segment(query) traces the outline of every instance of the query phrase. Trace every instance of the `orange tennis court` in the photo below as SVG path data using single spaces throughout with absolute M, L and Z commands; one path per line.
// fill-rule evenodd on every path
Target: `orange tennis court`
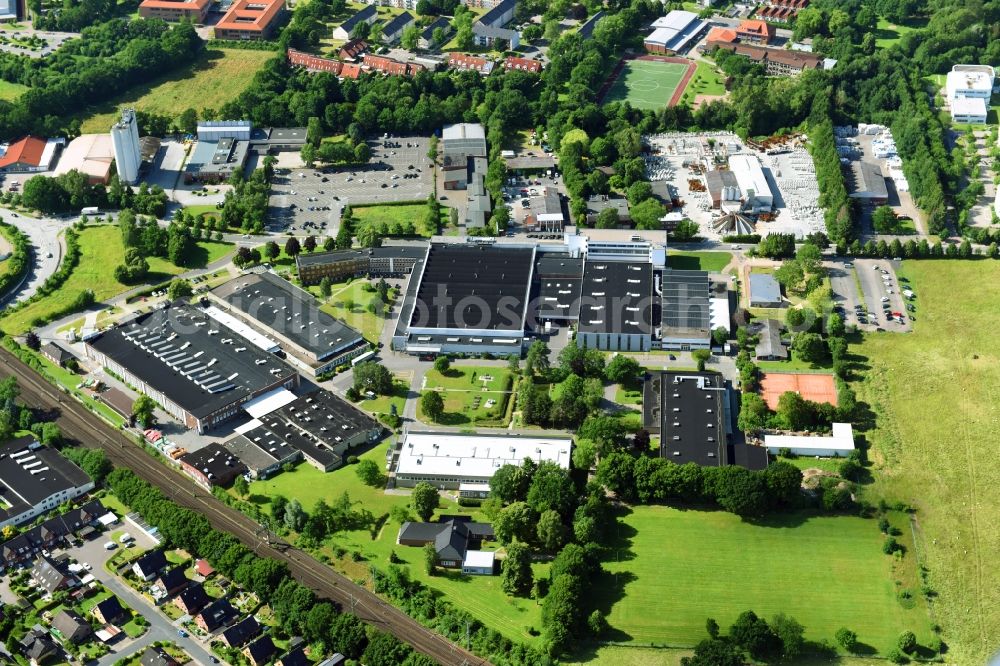
M 826 403 L 836 406 L 838 402 L 833 374 L 768 373 L 764 373 L 761 382 L 761 395 L 771 410 L 776 410 L 780 396 L 787 391 L 797 392 L 804 399 L 819 403 Z

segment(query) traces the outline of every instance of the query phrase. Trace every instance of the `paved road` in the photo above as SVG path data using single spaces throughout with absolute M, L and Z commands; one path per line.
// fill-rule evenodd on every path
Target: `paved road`
M 61 232 L 71 224 L 72 219 L 34 218 L 4 210 L 1 218 L 6 222 L 12 224 L 29 237 L 32 248 L 27 277 L 20 287 L 8 296 L 3 302 L 22 301 L 34 295 L 42 284 L 57 270 L 64 252 Z
M 246 516 L 223 504 L 178 473 L 156 462 L 126 437 L 40 377 L 7 351 L 0 348 L 0 374 L 17 376 L 23 399 L 34 407 L 52 410 L 65 437 L 89 447 L 103 449 L 116 466 L 129 468 L 142 478 L 156 486 L 177 504 L 190 508 L 205 516 L 215 528 L 231 533 L 261 556 L 271 557 L 286 564 L 295 578 L 321 596 L 332 600 L 344 608 L 353 606 L 355 612 L 362 620 L 392 634 L 446 666 L 483 664 L 487 662 L 421 625 L 388 603 L 294 547 L 280 542 L 272 546 L 258 542 L 255 523 Z

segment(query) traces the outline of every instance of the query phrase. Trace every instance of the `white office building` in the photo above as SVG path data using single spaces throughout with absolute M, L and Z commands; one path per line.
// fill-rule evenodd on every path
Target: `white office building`
M 215 142 L 226 138 L 242 141 L 249 141 L 252 133 L 252 123 L 248 120 L 231 120 L 229 121 L 207 121 L 199 122 L 197 126 L 197 134 L 199 142 Z
M 744 211 L 752 213 L 770 212 L 773 207 L 773 196 L 760 162 L 758 156 L 747 154 L 737 154 L 729 157 L 729 166 L 735 177 L 742 196 Z
M 777 455 L 783 450 L 787 449 L 792 454 L 802 456 L 834 457 L 847 456 L 855 449 L 852 425 L 845 423 L 833 423 L 830 435 L 825 436 L 803 435 L 765 434 L 765 446 L 770 454 Z
M 946 78 L 946 94 L 953 122 L 967 124 L 985 124 L 989 107 L 989 103 L 996 82 L 995 69 L 988 65 L 954 65 Z
M 136 117 L 134 109 L 123 109 L 120 120 L 111 127 L 111 135 L 116 166 L 119 179 L 122 183 L 133 184 L 137 182 L 141 163 L 141 150 Z

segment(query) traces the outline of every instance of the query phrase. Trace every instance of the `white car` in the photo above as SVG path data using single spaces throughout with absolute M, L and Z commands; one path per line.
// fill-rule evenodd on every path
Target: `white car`
M 881 298 L 881 302 L 885 303 L 889 302 L 890 299 L 886 296 Z

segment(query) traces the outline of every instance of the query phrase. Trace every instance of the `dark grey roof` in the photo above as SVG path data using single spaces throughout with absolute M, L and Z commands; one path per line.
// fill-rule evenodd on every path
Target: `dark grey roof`
M 304 145 L 307 133 L 307 128 L 303 127 L 295 127 L 291 128 L 254 128 L 251 133 L 250 145 L 254 148 L 260 148 L 270 146 L 299 146 Z
M 277 649 L 269 635 L 264 635 L 249 645 L 246 649 L 253 661 L 258 664 L 267 662 L 277 653 Z
M 627 199 L 623 197 L 598 195 L 593 195 L 586 200 L 587 212 L 588 216 L 596 216 L 602 211 L 607 208 L 614 208 L 618 213 L 619 219 L 626 221 L 630 219 L 630 211 Z
M 377 17 L 377 11 L 375 5 L 367 5 L 347 19 L 340 27 L 349 34 L 357 24 L 358 24 L 362 21 L 367 21 Z
M 298 266 L 325 265 L 364 258 L 366 253 L 356 250 L 339 250 L 328 252 L 302 253 L 296 256 L 296 262 Z
M 207 604 L 211 601 L 204 589 L 202 584 L 199 582 L 190 585 L 178 595 L 178 599 L 180 599 L 188 610 L 193 613 L 197 613 Z
M 311 661 L 306 656 L 303 648 L 297 647 L 280 658 L 280 666 L 311 666 Z
M 787 348 L 782 344 L 781 337 L 781 325 L 777 320 L 771 319 L 766 319 L 759 334 L 759 340 L 755 352 L 758 357 L 774 357 L 787 358 L 788 354 Z
M 108 356 L 155 389 L 196 417 L 204 417 L 275 384 L 292 378 L 296 372 L 275 357 L 260 350 L 246 339 L 189 305 L 176 303 L 167 308 L 143 315 L 130 324 L 113 329 L 88 342 L 95 350 Z
M 584 23 L 579 27 L 578 32 L 582 39 L 589 39 L 592 35 L 598 21 L 604 16 L 603 10 L 595 13 Z
M 440 28 L 447 34 L 451 29 L 451 25 L 447 18 L 440 16 L 425 28 L 421 34 L 421 38 L 428 41 L 433 40 L 433 33 L 435 29 Z
M 59 650 L 58 646 L 46 632 L 37 626 L 26 633 L 20 642 L 23 654 L 30 659 L 40 662 L 46 657 L 55 653 Z
M 374 258 L 394 258 L 419 260 L 426 256 L 428 249 L 427 244 L 395 245 L 387 244 L 380 247 L 369 250 L 369 254 Z
M 578 318 L 580 311 L 580 300 L 582 291 L 584 262 L 582 258 L 572 258 L 562 254 L 553 256 L 542 255 L 536 265 L 536 281 L 538 285 L 537 298 L 538 306 L 536 315 L 540 318 Z
M 68 576 L 63 573 L 55 562 L 48 557 L 43 556 L 38 558 L 32 570 L 32 576 L 35 582 L 47 592 L 52 593 L 67 584 Z
M 723 466 L 726 462 L 726 436 L 724 401 L 726 395 L 724 380 L 719 373 L 665 372 L 653 376 L 651 380 L 660 382 L 659 393 L 662 420 L 660 453 L 662 457 L 678 464 L 693 462 L 703 466 Z
M 721 190 L 725 187 L 738 187 L 738 182 L 734 173 L 729 170 L 716 170 L 709 171 L 705 174 L 706 182 L 706 187 L 711 195 L 721 194 Z
M 448 244 L 433 244 L 424 267 L 413 313 L 410 320 L 410 327 L 516 331 L 524 329 L 523 313 L 532 271 L 534 250 L 530 248 L 517 248 L 483 244 L 458 245 Z
M 469 532 L 462 522 L 448 521 L 437 535 L 434 542 L 435 548 L 439 559 L 463 561 L 468 548 Z
M 63 609 L 53 618 L 52 623 L 53 628 L 57 630 L 65 640 L 72 642 L 79 642 L 91 634 L 92 630 L 90 624 L 79 615 L 76 611 Z
M 238 614 L 236 610 L 227 599 L 221 598 L 216 600 L 202 610 L 199 615 L 203 620 L 208 631 L 212 632 L 230 623 Z
M 199 470 L 210 479 L 217 479 L 223 482 L 247 471 L 247 467 L 220 444 L 214 442 L 196 451 L 188 453 L 180 457 L 180 461 Z
M 49 357 L 53 359 L 60 364 L 74 357 L 71 353 L 56 342 L 49 342 L 42 346 L 41 351 Z
M 884 176 L 880 167 L 876 164 L 864 161 L 855 161 L 851 163 L 852 169 L 852 179 L 853 183 L 852 196 L 858 194 L 865 194 L 873 198 L 887 198 L 888 192 Z
M 281 440 L 271 441 L 265 449 L 263 443 L 255 442 L 242 435 L 223 443 L 223 447 L 233 455 L 240 459 L 247 468 L 255 473 L 268 469 L 285 461 L 292 461 L 300 452 Z
M 346 657 L 340 653 L 336 653 L 316 666 L 340 666 L 346 662 Z
M 648 263 L 637 263 L 589 260 L 585 263 L 579 329 L 583 332 L 636 334 L 652 334 L 652 266 Z
M 112 622 L 122 616 L 125 611 L 117 596 L 113 595 L 98 603 L 94 608 L 94 612 L 99 612 L 101 616 L 108 622 Z
M 409 25 L 414 22 L 414 18 L 409 12 L 405 11 L 388 21 L 382 28 L 382 34 L 386 37 L 392 39 L 394 35 L 401 32 Z
M 148 647 L 143 653 L 141 659 L 141 666 L 176 666 L 177 662 L 162 648 L 158 647 Z
M 773 275 L 764 273 L 757 273 L 751 272 L 749 285 L 750 293 L 750 304 L 761 303 L 765 304 L 770 303 L 777 303 L 781 302 L 781 294 L 780 285 Z
M 56 450 L 38 444 L 31 435 L 0 443 L 0 499 L 9 506 L 0 510 L 0 520 L 8 520 L 16 518 L 48 498 L 63 491 L 86 487 L 92 481 L 79 467 L 59 454 Z
M 259 634 L 261 630 L 261 626 L 254 616 L 251 615 L 233 625 L 224 631 L 222 635 L 224 640 L 232 647 L 241 647 L 250 640 Z
M 516 8 L 516 4 L 517 0 L 503 0 L 482 16 L 478 21 L 491 26 L 499 22 L 505 13 L 512 11 Z
M 662 293 L 661 334 L 663 338 L 679 337 L 688 338 L 698 337 L 708 339 L 711 333 L 710 292 L 708 273 L 703 271 L 690 271 L 667 269 L 663 273 Z
M 189 580 L 184 573 L 184 567 L 178 566 L 163 573 L 158 579 L 158 583 L 168 592 L 178 589 L 188 584 Z
M 275 449 L 274 456 L 284 451 L 283 445 L 301 451 L 304 456 L 324 468 L 334 467 L 340 465 L 341 457 L 332 450 L 343 442 L 354 439 L 360 434 L 382 430 L 381 426 L 373 418 L 327 390 L 319 389 L 311 393 L 301 396 L 290 403 L 258 419 L 262 425 L 245 432 L 244 437 L 267 451 Z
M 494 533 L 492 525 L 488 523 L 481 523 L 465 520 L 451 519 L 443 522 L 427 523 L 407 521 L 400 528 L 398 535 L 398 541 L 410 541 L 426 543 L 434 543 L 439 557 L 443 559 L 463 559 L 470 539 L 493 538 Z
M 266 328 L 271 329 L 314 356 L 318 362 L 364 342 L 362 334 L 320 309 L 320 304 L 312 295 L 272 273 L 260 273 L 243 275 L 227 282 L 213 290 L 212 294 Z
M 44 548 L 57 542 L 89 525 L 98 517 L 107 512 L 100 500 L 93 500 L 84 505 L 49 519 L 36 526 L 26 530 L 0 545 L 0 555 L 4 564 L 15 564 L 28 559 Z
M 740 442 L 741 443 L 730 444 L 728 448 L 728 462 L 751 470 L 757 471 L 765 469 L 768 465 L 770 461 L 766 447 L 751 445 Z
M 159 550 L 155 550 L 147 553 L 138 559 L 134 565 L 141 571 L 144 576 L 156 575 L 162 570 L 167 567 L 168 563 L 163 551 Z

